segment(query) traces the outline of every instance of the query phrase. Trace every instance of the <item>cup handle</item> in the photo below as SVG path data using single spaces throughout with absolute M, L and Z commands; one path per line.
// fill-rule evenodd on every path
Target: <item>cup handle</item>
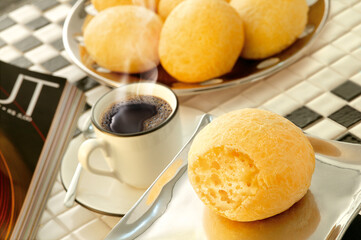
M 95 174 L 116 178 L 115 173 L 114 171 L 110 171 L 102 170 L 96 168 L 91 165 L 89 160 L 92 153 L 92 152 L 98 148 L 102 150 L 103 154 L 107 157 L 108 157 L 108 153 L 107 149 L 106 144 L 102 139 L 88 139 L 81 144 L 79 149 L 78 152 L 78 160 L 85 169 Z

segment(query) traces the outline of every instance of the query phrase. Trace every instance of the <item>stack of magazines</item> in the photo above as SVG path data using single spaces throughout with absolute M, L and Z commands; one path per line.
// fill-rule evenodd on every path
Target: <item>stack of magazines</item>
M 61 160 L 75 129 L 77 119 L 84 108 L 85 98 L 83 93 L 74 86 L 68 83 L 65 79 L 49 75 L 33 72 L 0 62 L 0 239 L 31 239 L 36 234 L 38 223 L 53 184 L 56 179 Z

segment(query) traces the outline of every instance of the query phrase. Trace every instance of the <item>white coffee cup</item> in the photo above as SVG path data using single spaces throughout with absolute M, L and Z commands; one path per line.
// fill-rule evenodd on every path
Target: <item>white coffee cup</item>
M 78 158 L 83 167 L 94 174 L 102 175 L 115 178 L 121 182 L 125 183 L 137 188 L 148 188 L 156 178 L 169 163 L 180 149 L 182 144 L 181 126 L 178 107 L 178 99 L 172 90 L 165 86 L 159 84 L 153 83 L 140 82 L 140 83 L 127 84 L 112 90 L 99 99 L 93 107 L 91 115 L 92 122 L 96 134 L 96 138 L 87 140 L 82 143 L 78 152 Z M 157 127 L 146 131 L 127 134 L 114 133 L 103 128 L 101 124 L 102 117 L 109 107 L 126 99 L 131 98 L 138 95 L 145 95 L 158 97 L 166 101 L 171 106 L 172 111 L 169 117 Z M 95 149 L 101 149 L 108 166 L 111 170 L 107 171 L 94 167 L 89 160 L 92 153 Z

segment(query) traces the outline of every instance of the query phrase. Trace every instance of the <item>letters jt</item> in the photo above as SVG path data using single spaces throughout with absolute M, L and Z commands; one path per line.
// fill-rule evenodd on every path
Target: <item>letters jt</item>
M 19 74 L 11 92 L 8 98 L 6 99 L 0 99 L 0 104 L 9 104 L 13 103 L 16 98 L 20 88 L 24 80 L 28 81 L 33 82 L 36 84 L 32 97 L 27 108 L 26 113 L 27 116 L 31 116 L 37 103 L 39 96 L 44 85 L 49 87 L 58 88 L 59 84 L 32 77 L 21 74 Z

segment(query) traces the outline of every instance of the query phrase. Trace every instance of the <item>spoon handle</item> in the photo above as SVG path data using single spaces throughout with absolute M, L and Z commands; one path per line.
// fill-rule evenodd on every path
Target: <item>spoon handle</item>
M 307 135 L 308 138 L 318 158 L 325 156 L 329 159 L 334 160 L 340 163 L 353 164 L 357 165 L 361 165 L 361 144 L 356 144 L 348 143 L 332 140 L 327 140 L 323 139 L 313 136 Z
M 78 163 L 77 167 L 73 176 L 65 197 L 64 200 L 64 205 L 67 207 L 72 207 L 74 203 L 75 198 L 75 194 L 77 189 L 79 179 L 82 169 L 82 167 L 80 163 Z

